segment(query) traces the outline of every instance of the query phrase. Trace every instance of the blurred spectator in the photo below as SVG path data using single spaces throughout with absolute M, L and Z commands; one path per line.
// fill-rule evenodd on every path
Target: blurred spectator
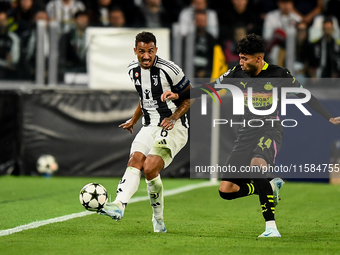
M 323 0 L 294 0 L 294 2 L 295 12 L 302 17 L 302 20 L 308 25 L 310 25 L 314 18 L 316 16 L 322 13 L 323 7 Z
M 310 66 L 310 73 L 312 78 L 316 77 L 321 78 L 330 77 L 334 78 L 339 77 L 340 71 L 340 43 L 333 38 L 333 34 L 334 30 L 333 22 L 331 18 L 325 18 L 323 25 L 323 36 L 319 40 L 312 44 L 312 49 L 309 62 Z
M 112 9 L 113 4 L 112 0 L 93 0 L 93 5 L 91 6 L 90 13 L 90 21 L 91 25 L 96 26 L 104 27 L 109 25 L 109 14 L 111 7 Z
M 279 8 L 275 10 L 268 13 L 267 14 L 264 21 L 263 34 L 264 39 L 269 40 L 271 39 L 274 34 L 275 29 L 282 29 L 284 32 L 288 27 L 293 26 L 295 26 L 298 21 L 299 23 L 302 19 L 299 15 L 294 12 L 294 7 L 293 0 L 277 0 L 277 3 Z
M 267 39 L 267 61 L 268 61 L 274 64 L 278 64 L 279 45 L 281 48 L 283 44 L 284 45 L 286 37 L 286 32 L 289 27 L 293 27 L 303 19 L 299 15 L 294 12 L 294 7 L 293 0 L 278 0 L 277 2 L 279 9 L 269 12 L 266 16 L 264 21 L 263 32 L 263 36 L 266 41 Z
M 143 0 L 143 4 L 135 11 L 135 17 L 133 22 L 133 26 L 136 27 L 146 27 L 150 28 L 169 27 L 171 26 L 170 18 L 165 10 L 163 9 L 161 0 Z
M 38 1 L 28 0 L 18 0 L 18 4 L 17 8 L 9 10 L 8 19 L 9 31 L 14 32 L 16 32 L 19 36 L 20 37 L 22 33 L 31 28 L 32 23 L 34 23 L 33 19 L 35 14 L 38 10 L 43 10 L 44 6 L 42 2 Z
M 211 76 L 213 60 L 213 55 L 214 51 L 215 41 L 214 37 L 207 31 L 207 14 L 203 11 L 197 11 L 195 15 L 195 24 L 196 30 L 194 50 L 194 73 L 195 77 L 200 78 L 210 78 Z
M 334 31 L 333 36 L 334 38 L 339 39 L 340 39 L 340 33 L 339 24 L 337 18 L 334 16 L 327 16 L 323 14 L 320 14 L 314 18 L 312 25 L 309 28 L 309 41 L 312 42 L 316 41 L 317 40 L 322 36 L 323 24 L 325 18 L 331 18 L 333 22 Z
M 126 26 L 126 22 L 124 12 L 122 10 L 118 8 L 115 8 L 111 10 L 109 14 L 109 27 L 124 27 Z
M 308 61 L 310 52 L 310 44 L 308 40 L 308 27 L 307 23 L 303 22 L 299 22 L 296 26 L 296 45 L 294 69 L 294 74 L 301 84 L 303 84 L 305 78 L 309 77 L 308 65 Z
M 224 41 L 222 45 L 224 52 L 225 58 L 229 69 L 233 68 L 235 66 L 239 63 L 240 58 L 239 57 L 239 53 L 237 52 L 237 48 L 238 42 L 248 34 L 246 27 L 242 26 L 238 26 L 234 28 L 233 33 L 233 39 L 231 39 Z
M 59 55 L 59 67 L 60 75 L 59 79 L 63 81 L 63 75 L 67 72 L 83 73 L 86 72 L 86 44 L 85 31 L 89 24 L 89 17 L 87 13 L 82 11 L 78 11 L 74 16 L 75 20 L 75 28 L 71 29 L 72 30 L 65 34 L 60 38 Z
M 8 31 L 7 26 L 7 15 L 5 11 L 0 11 L 0 79 L 16 79 L 16 66 L 19 60 L 20 56 L 20 41 L 18 36 L 14 33 Z
M 220 13 L 219 17 L 219 21 L 221 29 L 221 31 L 229 31 L 229 39 L 233 39 L 233 35 L 232 31 L 235 30 L 229 28 L 237 26 L 242 26 L 246 27 L 246 28 L 249 33 L 256 33 L 258 34 L 262 32 L 260 29 L 260 22 L 259 17 L 253 10 L 249 9 L 248 4 L 248 0 L 231 0 L 232 7 Z
M 189 31 L 189 28 L 193 25 L 194 21 L 195 12 L 200 11 L 205 11 L 207 16 L 207 31 L 217 39 L 219 35 L 219 30 L 218 17 L 216 11 L 207 8 L 207 1 L 205 0 L 192 0 L 191 2 L 191 6 L 183 9 L 180 13 L 179 16 L 179 23 L 182 35 L 186 35 Z
M 74 24 L 74 20 L 73 18 L 76 12 L 81 11 L 85 11 L 85 6 L 81 1 L 75 0 L 52 0 L 47 4 L 46 9 L 46 11 L 50 20 L 56 20 L 60 23 L 61 27 L 61 32 L 64 33 L 68 32 L 72 28 Z
M 21 50 L 21 54 L 19 67 L 20 67 L 19 79 L 35 81 L 36 60 L 37 38 L 37 23 L 40 19 L 46 22 L 44 37 L 44 46 L 43 50 L 45 58 L 46 65 L 47 67 L 49 52 L 49 46 L 48 25 L 49 21 L 46 11 L 42 10 L 37 12 L 34 16 L 34 21 L 31 25 L 30 29 L 21 34 L 20 40 Z M 44 77 L 47 78 L 47 72 Z
M 295 69 L 291 70 L 302 85 L 304 85 L 305 78 L 309 77 L 308 65 L 309 55 L 311 51 L 310 44 L 308 40 L 308 28 L 307 23 L 303 22 L 296 23 L 296 25 L 295 56 L 294 68 Z M 284 67 L 285 65 L 286 54 L 285 46 L 281 47 L 278 59 L 278 65 Z

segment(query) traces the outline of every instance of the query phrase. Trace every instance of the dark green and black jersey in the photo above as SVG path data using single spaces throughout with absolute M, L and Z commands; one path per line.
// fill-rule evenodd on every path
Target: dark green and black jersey
M 281 91 L 281 87 L 301 87 L 300 83 L 291 75 L 288 69 L 282 68 L 278 66 L 265 63 L 265 64 L 260 73 L 255 78 L 243 71 L 240 65 L 238 65 L 221 76 L 214 82 L 218 84 L 230 84 L 236 86 L 243 92 L 245 111 L 244 119 L 279 118 Z M 248 97 L 251 96 L 253 107 L 257 110 L 267 110 L 272 108 L 273 102 L 273 88 L 277 88 L 277 106 L 272 114 L 264 116 L 255 115 L 249 110 L 248 101 Z M 252 95 L 247 94 L 250 92 L 248 88 L 252 88 Z
M 281 103 L 281 90 L 283 87 L 288 88 L 300 88 L 301 84 L 291 74 L 288 69 L 280 67 L 279 66 L 265 63 L 260 73 L 254 77 L 243 71 L 240 65 L 235 66 L 234 68 L 229 70 L 218 79 L 210 85 L 215 87 L 215 84 L 230 84 L 236 86 L 243 92 L 244 98 L 244 105 L 245 109 L 244 119 L 263 119 L 274 118 L 279 119 L 279 114 Z M 252 91 L 252 101 L 253 107 L 257 110 L 267 110 L 272 108 L 273 100 L 273 88 L 277 88 L 277 105 L 272 114 L 264 116 L 256 115 L 251 112 L 248 105 L 248 97 L 249 87 Z M 313 110 L 317 112 L 328 120 L 333 117 L 319 102 L 314 96 L 312 96 L 308 104 Z M 205 93 L 201 88 L 205 86 L 203 85 L 184 92 L 179 94 L 180 99 L 193 98 L 197 98 Z M 306 95 L 302 93 L 297 93 L 296 96 L 303 99 Z

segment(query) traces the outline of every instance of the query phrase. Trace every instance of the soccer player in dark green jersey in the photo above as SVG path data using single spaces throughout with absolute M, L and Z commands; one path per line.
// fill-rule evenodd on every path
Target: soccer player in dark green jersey
M 280 98 L 280 89 L 284 87 L 292 87 L 299 88 L 301 85 L 290 73 L 287 69 L 275 65 L 269 64 L 264 61 L 264 54 L 266 46 L 262 37 L 251 33 L 239 41 L 238 50 L 240 59 L 239 64 L 224 74 L 213 83 L 220 84 L 232 84 L 242 90 L 243 94 L 247 97 L 247 88 L 252 87 L 252 95 L 253 108 L 257 110 L 265 110 L 272 109 L 273 99 L 273 88 L 278 88 L 278 98 Z M 255 120 L 260 121 L 264 119 L 273 121 L 262 121 L 263 125 L 259 128 L 254 128 L 245 125 L 240 127 L 238 131 L 238 135 L 231 153 L 225 165 L 235 166 L 239 168 L 246 165 L 259 170 L 264 170 L 270 165 L 274 165 L 275 159 L 281 145 L 283 132 L 280 121 L 274 121 L 279 119 L 280 104 L 277 104 L 276 109 L 270 114 L 265 116 L 254 114 L 245 100 L 244 109 L 244 120 L 249 121 Z M 249 178 L 222 178 L 219 191 L 221 198 L 230 200 L 254 194 L 258 194 L 262 209 L 262 213 L 266 223 L 266 227 L 264 232 L 258 237 L 281 237 L 276 225 L 274 214 L 275 212 L 275 207 L 279 200 L 279 190 L 283 184 L 282 179 L 278 178 L 272 179 L 271 181 L 258 175 L 255 177 L 251 175 Z M 188 91 L 185 91 L 178 94 L 170 91 L 165 91 L 161 97 L 162 101 L 200 97 L 204 93 L 199 86 Z M 320 103 L 312 94 L 310 99 L 307 103 L 312 109 L 321 115 L 331 123 L 336 125 L 340 124 L 340 117 L 334 118 Z M 303 98 L 307 96 L 303 93 L 296 93 L 296 97 Z

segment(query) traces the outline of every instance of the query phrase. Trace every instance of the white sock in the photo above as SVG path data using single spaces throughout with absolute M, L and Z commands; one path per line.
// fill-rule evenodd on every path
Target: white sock
M 146 180 L 147 186 L 147 190 L 150 197 L 150 202 L 153 210 L 153 214 L 156 219 L 160 219 L 163 220 L 164 199 L 163 194 L 163 185 L 159 174 L 157 177 L 151 180 Z
M 127 168 L 123 176 L 118 185 L 117 190 L 117 195 L 115 201 L 119 201 L 123 204 L 127 204 L 130 199 L 135 193 L 138 189 L 140 182 L 140 180 L 142 173 L 139 169 L 132 167 L 127 167 Z
M 275 220 L 269 220 L 271 221 L 266 221 L 266 228 L 270 227 L 276 229 L 277 229 L 276 223 Z

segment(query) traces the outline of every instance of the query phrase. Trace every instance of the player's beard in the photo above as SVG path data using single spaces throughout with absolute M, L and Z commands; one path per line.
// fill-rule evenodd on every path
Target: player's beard
M 257 69 L 256 65 L 254 65 L 248 64 L 244 69 L 244 71 L 248 74 L 253 74 L 255 73 Z

